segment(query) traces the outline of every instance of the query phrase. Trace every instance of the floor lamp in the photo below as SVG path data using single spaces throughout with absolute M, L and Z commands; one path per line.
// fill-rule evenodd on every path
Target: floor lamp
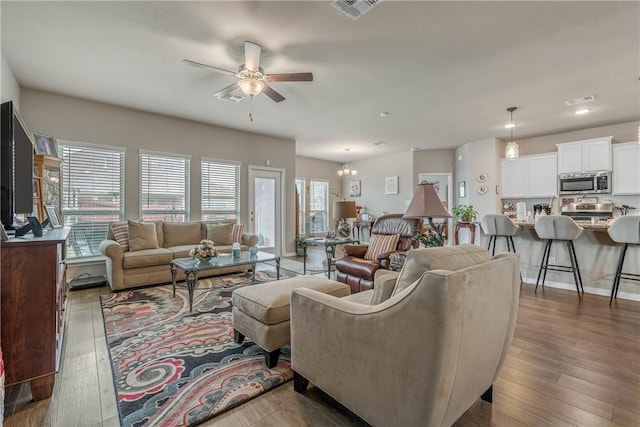
M 445 208 L 437 193 L 433 184 L 417 184 L 413 197 L 407 210 L 402 218 L 427 218 L 430 225 L 438 237 L 438 242 L 433 246 L 442 246 L 443 238 L 441 230 L 433 224 L 433 218 L 450 218 L 451 216 Z M 416 230 L 416 238 L 422 240 L 421 230 Z

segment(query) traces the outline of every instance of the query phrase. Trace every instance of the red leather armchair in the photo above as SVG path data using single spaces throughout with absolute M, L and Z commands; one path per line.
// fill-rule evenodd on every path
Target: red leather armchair
M 376 260 L 368 260 L 364 258 L 368 248 L 367 244 L 353 245 L 343 245 L 344 256 L 335 262 L 337 280 L 350 286 L 352 293 L 373 289 L 374 275 L 379 268 L 389 269 L 389 257 L 392 252 L 407 251 L 412 247 L 417 248 L 419 243 L 412 238 L 422 225 L 422 219 L 402 219 L 403 213 L 382 215 L 376 220 L 371 231 L 371 236 L 378 235 L 391 235 L 396 234 L 400 236 L 396 248 L 392 251 L 386 252 L 379 255 Z

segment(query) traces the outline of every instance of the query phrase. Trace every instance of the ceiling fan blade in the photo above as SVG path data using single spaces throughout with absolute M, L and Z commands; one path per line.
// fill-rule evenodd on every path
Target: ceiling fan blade
M 305 73 L 287 73 L 271 74 L 267 74 L 265 77 L 268 81 L 273 82 L 278 82 L 301 81 L 313 81 L 313 77 L 312 73 L 309 72 Z
M 261 46 L 252 42 L 246 41 L 244 42 L 245 58 L 245 66 L 248 70 L 253 71 L 258 71 L 259 67 L 261 52 Z
M 205 64 L 185 59 L 183 59 L 183 63 L 200 68 L 211 70 L 232 76 L 236 76 L 237 73 L 232 71 L 220 68 Z
M 222 89 L 214 94 L 214 96 L 219 97 L 217 98 L 223 97 L 231 93 L 237 89 L 239 89 L 239 87 L 236 82 Z
M 286 99 L 279 93 L 270 87 L 265 85 L 264 89 L 261 91 L 274 101 L 276 102 L 280 102 Z

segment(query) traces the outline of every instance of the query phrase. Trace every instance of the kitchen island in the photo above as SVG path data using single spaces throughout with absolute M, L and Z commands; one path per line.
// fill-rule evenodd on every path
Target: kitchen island
M 585 292 L 600 295 L 610 295 L 619 255 L 622 245 L 613 242 L 607 233 L 610 223 L 604 222 L 593 224 L 589 222 L 576 221 L 585 230 L 574 244 Z M 536 283 L 544 248 L 546 241 L 539 238 L 534 229 L 534 223 L 515 221 L 522 229 L 514 238 L 515 247 L 521 258 L 521 268 L 523 279 L 526 283 Z M 571 273 L 558 272 L 549 270 L 546 277 L 545 286 L 553 287 L 575 291 L 574 277 Z M 630 299 L 640 301 L 640 282 L 622 279 L 619 287 L 618 298 Z M 640 248 L 630 246 L 627 252 L 623 269 L 624 273 L 640 274 Z M 550 259 L 555 258 L 551 263 L 562 265 L 571 265 L 566 244 L 559 242 L 554 242 L 551 248 Z M 504 238 L 498 238 L 496 252 L 506 251 L 506 243 Z M 475 242 L 486 248 L 489 240 L 488 236 L 481 232 L 479 241 Z

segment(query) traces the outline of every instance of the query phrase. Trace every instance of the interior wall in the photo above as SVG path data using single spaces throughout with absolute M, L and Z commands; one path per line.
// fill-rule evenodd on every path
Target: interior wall
M 502 142 L 495 138 L 490 138 L 484 140 L 467 143 L 456 150 L 456 177 L 453 185 L 456 196 L 454 205 L 464 204 L 473 205 L 478 214 L 478 221 L 486 214 L 500 212 L 500 199 L 496 192 L 496 186 L 500 184 L 501 177 L 499 163 L 500 151 L 503 147 Z M 465 197 L 460 197 L 459 186 L 464 182 L 465 192 Z M 481 174 L 486 175 L 486 179 L 483 183 L 477 179 Z M 479 191 L 482 185 L 488 190 L 483 194 Z
M 413 182 L 414 186 L 418 184 L 418 174 L 423 173 L 437 174 L 440 173 L 455 173 L 455 149 L 438 149 L 436 150 L 417 150 L 413 152 Z
M 248 165 L 267 165 L 285 169 L 285 225 L 295 221 L 295 141 L 249 133 L 171 117 L 45 92 L 25 89 L 22 93 L 22 115 L 31 130 L 54 136 L 59 139 L 125 147 L 125 218 L 136 220 L 139 216 L 139 149 L 191 155 L 191 218 L 197 221 L 200 217 L 200 157 L 241 161 L 241 222 L 248 224 Z M 295 230 L 291 226 L 285 230 L 284 252 L 295 252 Z
M 0 53 L 1 58 L 0 69 L 0 101 L 2 102 L 13 101 L 15 107 L 20 111 L 20 87 L 12 70 L 6 60 L 3 53 Z
M 602 137 L 613 136 L 616 142 L 627 142 L 638 141 L 640 138 L 640 130 L 639 132 L 640 121 L 636 121 L 612 125 L 590 128 L 520 140 L 516 139 L 519 146 L 519 155 L 527 155 L 544 153 L 557 151 L 556 144 L 583 140 Z M 500 157 L 504 157 L 506 142 L 503 142 Z
M 363 206 L 363 211 L 377 217 L 384 213 L 404 213 L 407 208 L 413 194 L 414 180 L 412 151 L 371 158 L 351 163 L 358 173 L 355 177 L 343 179 L 342 192 L 344 197 L 348 200 L 353 200 L 359 205 Z M 398 194 L 385 194 L 385 177 L 398 176 Z M 350 183 L 355 180 L 361 181 L 361 197 L 350 197 Z

